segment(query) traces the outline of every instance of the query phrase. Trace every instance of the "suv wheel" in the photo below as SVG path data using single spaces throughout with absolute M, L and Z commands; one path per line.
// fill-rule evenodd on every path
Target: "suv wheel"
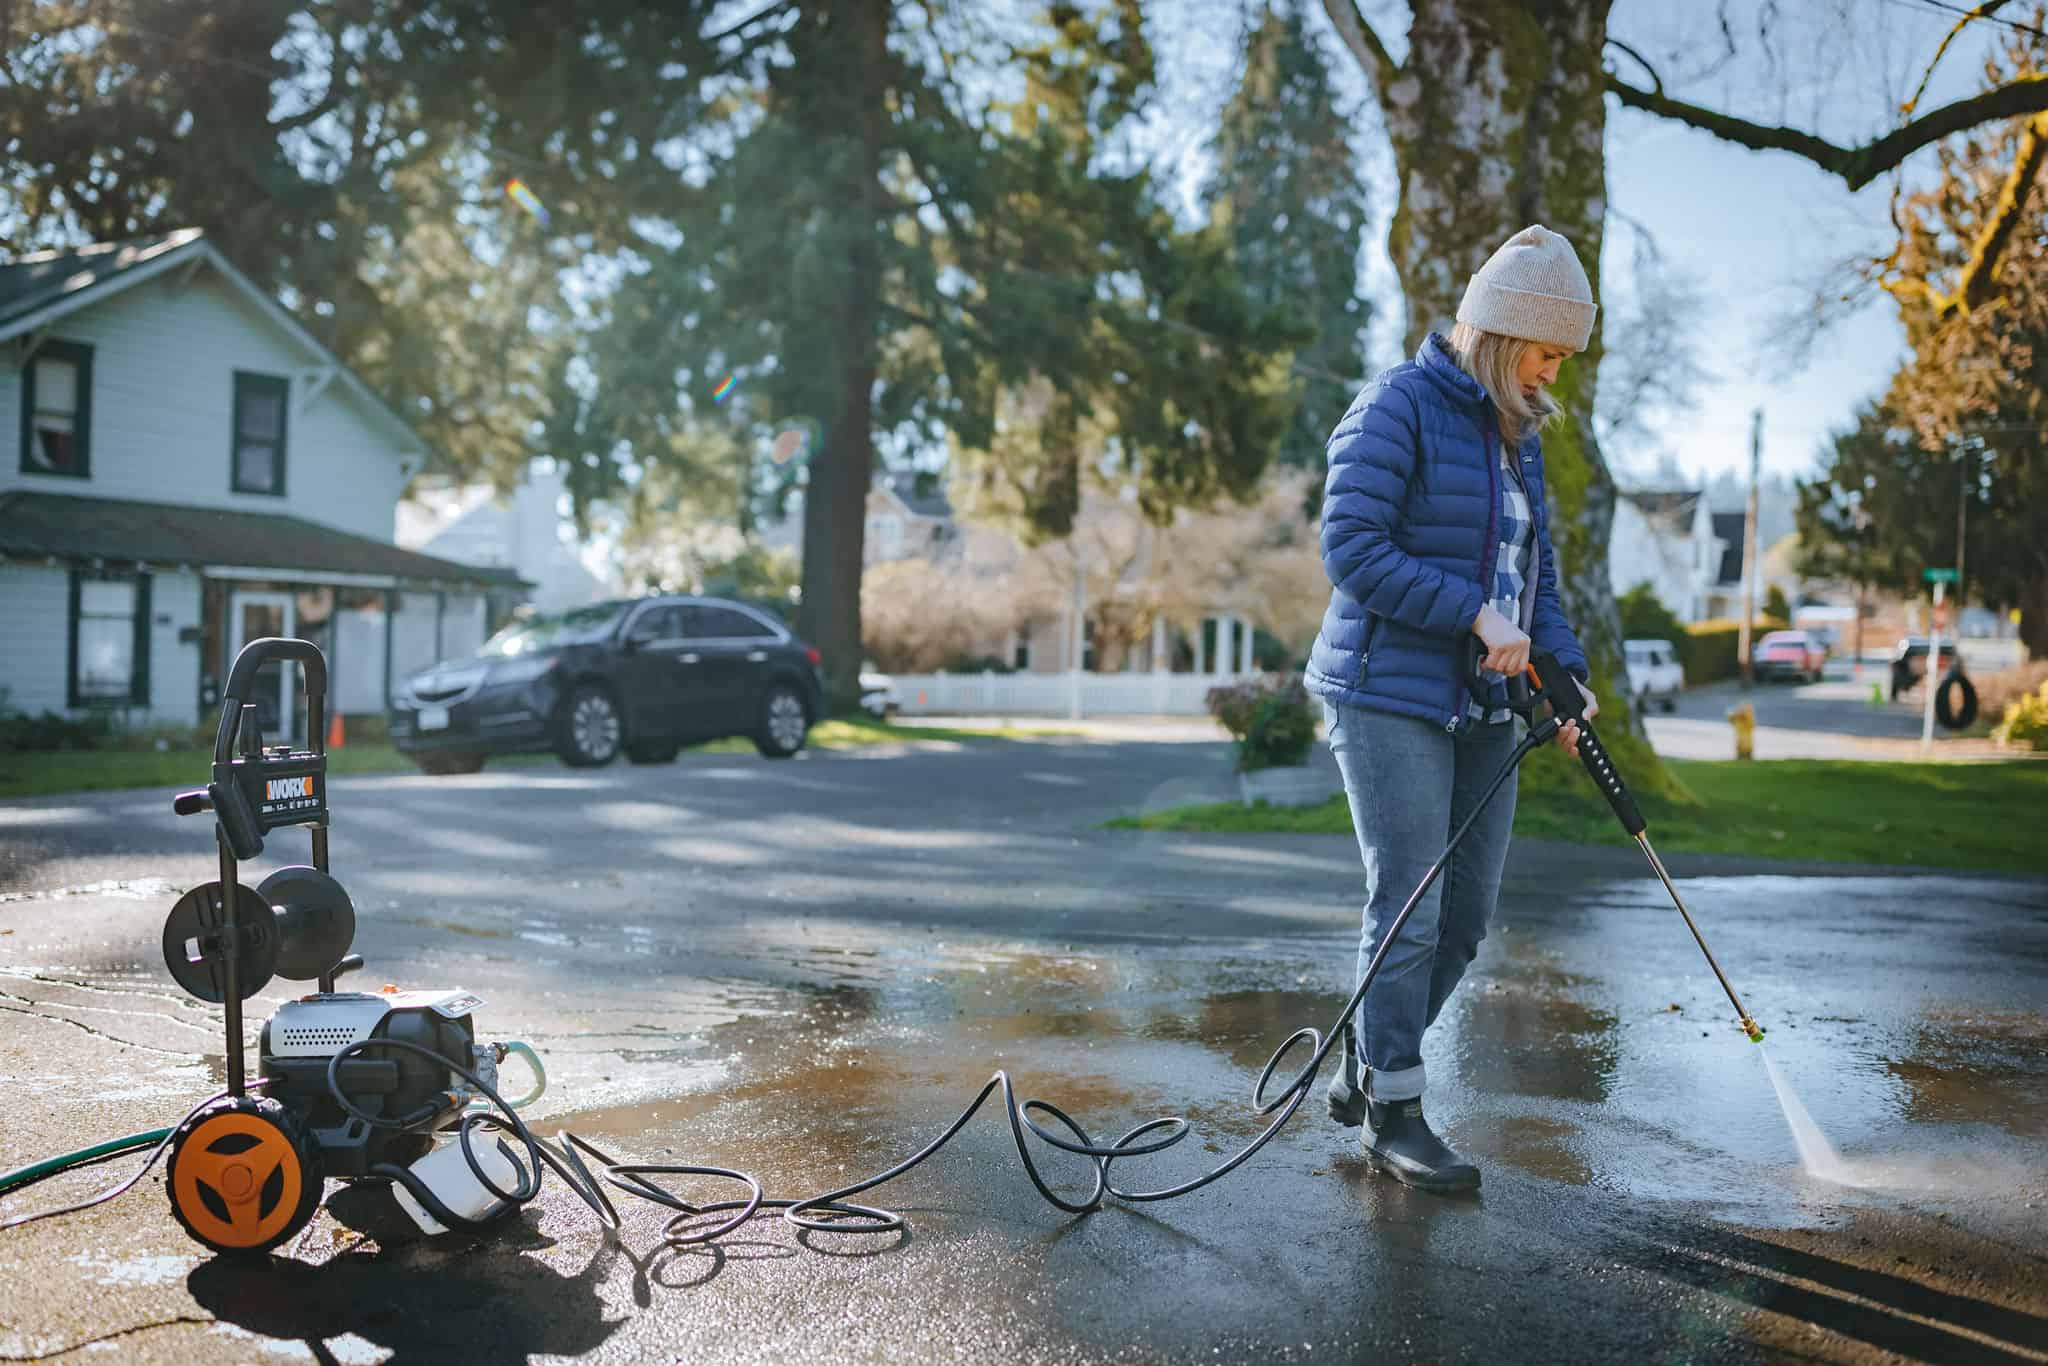
M 809 721 L 803 700 L 797 691 L 786 684 L 777 684 L 770 688 L 762 704 L 760 727 L 755 737 L 756 747 L 765 758 L 789 758 L 803 748 L 807 735 Z
M 609 764 L 619 755 L 622 738 L 622 723 L 616 703 L 607 689 L 594 684 L 584 684 L 575 689 L 562 708 L 557 725 L 556 747 L 561 760 L 570 766 L 595 767 Z

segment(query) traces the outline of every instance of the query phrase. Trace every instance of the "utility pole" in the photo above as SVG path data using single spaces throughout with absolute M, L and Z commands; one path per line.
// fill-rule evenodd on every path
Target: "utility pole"
M 1738 651 L 1742 683 L 1745 690 L 1751 689 L 1755 683 L 1752 656 L 1752 620 L 1755 608 L 1756 582 L 1760 569 L 1756 546 L 1760 493 L 1760 461 L 1763 414 L 1760 408 L 1753 412 L 1750 483 L 1747 501 L 1743 536 L 1742 577 L 1742 616 L 1739 628 Z
M 1984 444 L 1982 437 L 1971 438 L 1960 465 L 1962 477 L 1959 492 L 1955 567 L 1957 572 L 1956 597 L 1958 624 L 1957 639 L 1960 640 L 1960 620 L 1966 599 L 1966 581 L 1964 577 L 1967 509 L 1975 474 L 1980 479 L 1981 457 Z

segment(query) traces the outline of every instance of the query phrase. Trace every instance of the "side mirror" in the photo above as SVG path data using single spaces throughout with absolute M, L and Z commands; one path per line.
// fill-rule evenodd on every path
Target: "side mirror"
M 627 635 L 620 640 L 620 647 L 623 652 L 629 654 L 637 652 L 645 642 L 632 635 Z

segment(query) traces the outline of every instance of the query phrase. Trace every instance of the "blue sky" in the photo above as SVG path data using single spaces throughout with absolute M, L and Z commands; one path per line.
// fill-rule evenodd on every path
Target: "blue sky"
M 1795 156 L 1754 152 L 1672 122 L 1621 108 L 1609 100 L 1608 203 L 1649 230 L 1669 268 L 1698 285 L 1705 305 L 1689 331 L 1697 360 L 1710 374 L 1694 411 L 1654 425 L 1651 440 L 1605 451 L 1619 477 L 1648 476 L 1667 454 L 1695 482 L 1747 465 L 1751 411 L 1765 411 L 1763 466 L 1767 473 L 1807 475 L 1830 430 L 1846 426 L 1858 402 L 1881 391 L 1904 351 L 1904 334 L 1888 297 L 1876 294 L 1836 322 L 1795 366 L 1774 342 L 1842 262 L 1888 250 L 1890 181 L 1883 179 L 1853 196 L 1842 182 Z M 1954 18 L 1926 0 L 1807 0 L 1780 7 L 1773 55 L 1751 49 L 1712 75 L 1695 76 L 1717 43 L 1714 0 L 1616 0 L 1609 31 L 1652 57 L 1672 95 L 1761 122 L 1789 124 L 1848 144 L 1886 132 Z M 1153 149 L 1193 183 L 1205 159 L 1197 140 L 1170 131 L 1214 116 L 1234 77 L 1235 6 L 1196 4 L 1190 21 L 1157 28 L 1169 116 Z M 1362 80 L 1315 0 L 1305 1 L 1359 112 L 1353 141 L 1373 192 L 1373 222 L 1365 244 L 1363 281 L 1378 314 L 1366 344 L 1369 370 L 1397 360 L 1401 331 L 1398 292 L 1383 243 L 1394 201 L 1393 162 Z M 1997 31 L 1981 24 L 1953 45 L 1922 102 L 1923 109 L 1974 91 Z M 1625 302 L 1633 234 L 1610 218 L 1603 275 L 1610 315 Z M 1406 0 L 1363 0 L 1362 7 L 1397 58 L 1405 58 Z M 1736 29 L 1748 39 L 1760 0 L 1735 0 Z M 1924 150 L 1906 164 L 1907 184 L 1928 173 L 1933 154 Z

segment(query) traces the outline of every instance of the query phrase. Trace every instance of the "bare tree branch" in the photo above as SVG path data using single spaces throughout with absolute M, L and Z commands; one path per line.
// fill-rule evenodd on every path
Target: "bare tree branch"
M 1751 149 L 1789 151 L 1842 178 L 1851 190 L 1860 189 L 1922 147 L 1980 124 L 2048 110 L 2048 73 L 2022 74 L 1999 86 L 1940 107 L 1863 146 L 1847 148 L 1797 129 L 1760 124 L 1632 86 L 1610 72 L 1605 85 L 1627 106 L 1682 122 Z M 1325 0 L 1332 7 L 1341 0 Z
M 2007 243 L 2024 218 L 2029 192 L 2048 156 L 2048 113 L 2030 119 L 2019 141 L 2013 165 L 2001 186 L 1991 214 L 1973 242 L 1970 253 L 1953 289 L 1945 294 L 1924 278 L 1910 276 L 1882 281 L 1884 289 L 1902 302 L 1920 299 L 1942 316 L 1971 312 L 1992 298 L 1999 287 L 1997 264 Z M 1897 254 L 1885 266 L 1896 263 Z
M 734 36 L 747 29 L 791 7 L 796 0 L 774 0 L 744 19 L 717 32 L 705 36 L 705 41 L 715 43 Z
M 1652 81 L 1655 95 L 1663 96 L 1664 87 L 1660 76 L 1650 62 L 1637 49 L 1609 35 L 1605 40 L 1608 45 L 1620 51 L 1638 64 Z
M 1363 70 L 1374 74 L 1378 87 L 1382 91 L 1398 76 L 1400 68 L 1357 7 L 1356 0 L 1324 0 L 1324 7 L 1343 41 Z
M 1924 93 L 1938 65 L 1954 40 L 1973 21 L 1989 17 L 2010 0 L 1985 0 L 1961 17 L 1940 43 L 1912 96 L 1903 104 L 1901 112 L 1910 117 Z
M 1965 311 L 1974 309 L 1989 298 L 1998 286 L 1997 264 L 2009 239 L 2023 220 L 2029 192 L 2048 156 L 2048 113 L 2031 118 L 2022 134 L 2012 169 L 2000 189 L 1994 216 L 1974 245 L 1959 291 Z

